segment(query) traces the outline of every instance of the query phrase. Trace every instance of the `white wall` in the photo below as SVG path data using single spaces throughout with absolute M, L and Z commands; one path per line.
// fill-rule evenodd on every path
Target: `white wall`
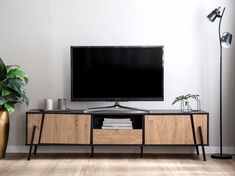
M 217 147 L 219 142 L 219 115 L 219 47 L 217 30 L 218 22 L 210 23 L 205 16 L 217 6 L 227 6 L 221 30 L 235 34 L 235 2 L 228 0 L 180 0 L 176 1 L 166 0 L 68 0 L 0 0 L 0 55 L 7 64 L 18 64 L 29 74 L 30 82 L 27 88 L 30 101 L 29 107 L 17 105 L 16 112 L 12 115 L 9 144 L 16 153 L 25 144 L 25 111 L 34 108 L 42 108 L 44 98 L 65 98 L 70 100 L 70 45 L 165 45 L 165 102 L 141 102 L 123 103 L 136 107 L 152 109 L 174 109 L 180 106 L 171 107 L 171 103 L 177 95 L 189 93 L 196 93 L 200 94 L 203 109 L 210 112 L 210 145 Z M 235 62 L 235 45 L 230 49 L 224 51 L 224 147 L 235 147 L 235 121 L 234 117 L 235 111 L 235 99 L 233 95 L 235 88 L 235 80 L 233 79 Z M 68 102 L 70 108 L 83 108 L 98 105 L 94 103 L 74 103 Z

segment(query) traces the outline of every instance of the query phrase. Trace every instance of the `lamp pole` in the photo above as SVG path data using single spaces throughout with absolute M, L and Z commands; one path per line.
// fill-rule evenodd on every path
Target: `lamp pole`
M 222 61 L 222 43 L 221 36 L 222 38 L 221 31 L 221 24 L 223 16 L 225 9 L 224 7 L 219 21 L 219 25 L 218 29 L 219 35 L 220 51 L 220 154 L 222 157 L 223 150 L 222 152 L 223 147 L 222 142 L 223 144 L 222 135 L 222 120 L 223 112 L 222 107 L 223 101 L 222 96 L 223 98 L 222 94 L 223 92 L 222 89 L 223 91 L 222 80 L 222 74 L 223 76 L 222 71 L 223 71 L 222 66 L 223 66 Z
M 218 31 L 219 35 L 220 51 L 220 109 L 220 127 L 220 153 L 216 153 L 211 155 L 212 158 L 219 159 L 231 159 L 232 157 L 232 155 L 228 154 L 224 154 L 223 151 L 223 140 L 222 131 L 223 127 L 222 120 L 223 115 L 222 106 L 223 102 L 222 95 L 223 91 L 222 80 L 223 65 L 222 63 L 223 59 L 222 58 L 222 43 L 223 41 L 221 33 L 221 24 L 225 9 L 224 7 L 220 16 L 218 13 L 217 16 L 218 17 L 220 18 L 219 22 Z

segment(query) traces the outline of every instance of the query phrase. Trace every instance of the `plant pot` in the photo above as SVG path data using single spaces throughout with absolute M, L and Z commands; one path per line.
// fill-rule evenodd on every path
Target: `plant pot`
M 181 110 L 187 112 L 191 111 L 192 110 L 190 106 L 188 101 L 187 100 L 183 100 L 182 103 Z
M 3 159 L 5 156 L 8 140 L 9 132 L 9 114 L 7 110 L 5 109 L 0 109 L 0 159 Z

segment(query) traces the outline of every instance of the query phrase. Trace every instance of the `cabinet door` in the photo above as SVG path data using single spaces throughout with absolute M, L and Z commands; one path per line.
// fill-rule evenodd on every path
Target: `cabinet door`
M 202 129 L 203 138 L 204 142 L 203 140 L 204 144 L 206 144 L 207 146 L 208 142 L 208 128 L 207 130 L 208 124 L 208 118 L 209 118 L 207 114 L 201 114 L 197 115 L 195 114 L 193 115 L 195 130 L 195 132 L 197 144 L 200 144 L 201 143 L 200 138 L 200 136 L 198 128 L 200 125 Z
M 171 144 L 175 145 L 182 144 L 193 144 L 194 142 L 192 136 L 192 130 L 191 125 L 190 116 L 184 115 L 151 115 L 149 116 L 145 116 L 145 144 Z
M 190 115 L 148 115 L 146 116 L 145 117 L 145 144 L 154 145 L 186 145 L 190 145 L 194 144 L 193 134 L 192 129 L 192 125 Z M 193 115 L 195 130 L 197 144 L 200 144 L 201 140 L 200 142 L 198 127 L 201 126 L 202 128 L 204 140 L 204 144 L 207 144 L 207 115 Z
M 91 119 L 90 115 L 65 114 L 46 114 L 45 116 L 44 123 L 41 140 L 41 143 L 52 144 L 90 144 L 90 129 Z
M 26 144 L 30 144 L 31 142 L 33 127 L 34 126 L 36 126 L 35 136 L 34 139 L 33 144 L 38 144 L 39 138 L 40 125 L 41 125 L 42 114 L 27 114 L 27 129 Z

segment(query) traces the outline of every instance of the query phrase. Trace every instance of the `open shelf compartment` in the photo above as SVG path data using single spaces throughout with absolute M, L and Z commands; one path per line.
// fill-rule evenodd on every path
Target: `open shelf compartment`
M 121 119 L 126 118 L 130 118 L 132 122 L 133 129 L 143 129 L 143 116 L 141 115 L 132 115 L 130 114 L 126 115 L 122 115 L 118 114 L 120 115 L 93 115 L 93 129 L 102 129 L 102 125 L 103 125 L 104 118 Z

